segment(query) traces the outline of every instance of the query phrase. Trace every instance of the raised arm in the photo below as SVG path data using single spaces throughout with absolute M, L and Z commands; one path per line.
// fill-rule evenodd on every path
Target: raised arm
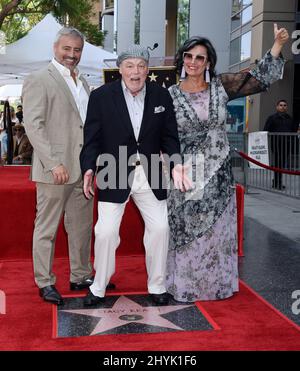
M 277 24 L 274 24 L 274 43 L 272 47 L 258 63 L 256 67 L 248 72 L 232 73 L 220 74 L 221 81 L 227 93 L 230 100 L 264 91 L 273 83 L 281 78 L 283 73 L 284 61 L 283 57 L 281 53 L 282 48 L 289 38 L 288 31 L 284 28 L 278 29 Z

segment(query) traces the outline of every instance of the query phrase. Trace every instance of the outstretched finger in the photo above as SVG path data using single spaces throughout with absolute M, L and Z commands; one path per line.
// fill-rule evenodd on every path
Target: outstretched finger
M 278 27 L 277 23 L 274 23 L 274 34 L 276 35 L 278 31 Z

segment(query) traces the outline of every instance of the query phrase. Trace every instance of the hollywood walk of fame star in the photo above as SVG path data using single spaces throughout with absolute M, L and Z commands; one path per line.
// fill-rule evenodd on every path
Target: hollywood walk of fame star
M 155 75 L 153 71 L 151 75 L 149 75 L 149 78 L 152 83 L 153 81 L 156 82 L 156 80 L 158 77 L 158 75 Z
M 89 335 L 94 335 L 99 334 L 117 327 L 123 326 L 129 323 L 135 323 L 163 327 L 178 330 L 185 330 L 170 321 L 162 317 L 161 315 L 194 306 L 192 305 L 154 306 L 144 307 L 124 296 L 120 296 L 111 308 L 84 309 L 62 310 L 60 312 L 79 314 L 99 318 L 99 321 L 93 330 Z

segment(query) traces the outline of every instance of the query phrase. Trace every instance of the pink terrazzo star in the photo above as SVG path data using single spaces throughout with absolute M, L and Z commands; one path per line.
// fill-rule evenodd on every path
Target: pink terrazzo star
M 68 310 L 61 310 L 61 312 L 73 313 L 95 317 L 99 317 L 99 321 L 93 330 L 89 335 L 94 335 L 99 334 L 117 327 L 126 325 L 129 323 L 137 323 L 161 327 L 178 330 L 184 330 L 168 320 L 161 317 L 161 315 L 184 309 L 193 306 L 193 304 L 189 305 L 182 305 L 143 307 L 132 300 L 124 296 L 120 296 L 113 306 L 110 308 L 86 309 Z

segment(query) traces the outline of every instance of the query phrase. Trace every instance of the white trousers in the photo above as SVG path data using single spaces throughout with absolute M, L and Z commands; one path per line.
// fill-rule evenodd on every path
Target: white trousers
M 166 200 L 158 201 L 150 188 L 142 166 L 136 166 L 133 183 L 130 195 L 140 211 L 145 224 L 145 229 L 143 241 L 144 242 L 146 258 L 146 265 L 148 277 L 147 285 L 149 293 L 158 294 L 166 292 L 165 280 L 166 270 L 166 263 L 169 239 L 169 228 L 168 221 L 167 204 Z M 95 254 L 94 267 L 96 272 L 94 282 L 90 287 L 91 292 L 96 296 L 101 297 L 105 296 L 106 287 L 115 271 L 115 256 L 116 250 L 120 243 L 119 231 L 125 207 L 129 198 L 122 204 L 106 202 L 98 202 L 98 220 L 95 227 Z

